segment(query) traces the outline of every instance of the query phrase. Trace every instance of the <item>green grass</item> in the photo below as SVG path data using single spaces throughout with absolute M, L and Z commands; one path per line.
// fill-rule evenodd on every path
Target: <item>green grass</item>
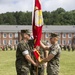
M 16 75 L 15 64 L 15 51 L 0 51 L 0 75 Z M 60 61 L 60 71 L 59 75 L 75 75 L 75 50 L 74 52 L 70 51 L 71 52 L 66 51 L 62 51 Z
M 0 51 L 0 75 L 16 75 L 15 64 L 15 51 Z
M 64 51 L 63 53 L 62 51 L 60 62 L 60 74 L 58 75 L 75 75 L 75 50 L 74 52 L 70 51 L 71 52 Z

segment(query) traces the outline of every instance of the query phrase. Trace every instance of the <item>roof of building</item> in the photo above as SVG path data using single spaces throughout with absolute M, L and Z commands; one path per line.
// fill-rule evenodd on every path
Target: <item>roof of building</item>
M 65 33 L 69 32 L 73 32 L 74 34 L 75 30 L 75 25 L 67 25 L 69 26 L 65 25 L 61 25 L 63 26 L 57 25 L 44 25 L 43 28 L 43 32 L 60 32 L 58 33 L 63 32 L 61 33 L 65 32 Z M 20 30 L 25 29 L 30 29 L 28 30 L 32 31 L 32 26 L 30 25 L 0 25 L 0 32 L 20 32 Z
M 27 29 L 31 30 L 31 26 L 25 25 L 0 25 L 0 32 L 19 32 L 24 29 Z

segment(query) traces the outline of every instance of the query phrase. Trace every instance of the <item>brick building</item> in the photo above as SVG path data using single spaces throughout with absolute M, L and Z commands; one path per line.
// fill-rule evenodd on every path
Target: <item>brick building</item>
M 29 29 L 32 33 L 32 26 L 30 25 L 0 25 L 0 46 L 7 45 L 12 45 L 13 46 L 17 44 L 19 40 L 20 42 L 21 39 L 20 30 L 23 29 Z M 59 44 L 63 45 L 66 44 L 71 44 L 72 43 L 72 39 L 75 35 L 75 26 L 74 25 L 68 26 L 62 25 L 64 26 L 57 26 L 59 25 L 54 26 L 50 25 L 51 26 L 47 25 L 49 26 L 43 26 L 42 36 L 41 40 L 48 41 L 49 41 L 49 37 L 50 33 L 55 32 L 59 34 L 59 42 L 58 40 Z

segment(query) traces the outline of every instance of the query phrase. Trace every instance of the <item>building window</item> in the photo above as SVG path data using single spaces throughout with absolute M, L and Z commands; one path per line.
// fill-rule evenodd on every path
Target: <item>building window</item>
M 73 43 L 75 44 L 75 39 Z
M 14 40 L 14 44 L 18 44 L 18 40 Z
M 9 45 L 12 45 L 12 40 L 9 40 Z
M 62 34 L 58 33 L 59 38 L 62 36 L 60 35 Z
M 1 39 L 1 35 L 0 33 L 0 37 Z
M 63 38 L 66 38 L 66 33 L 63 33 Z
M 15 38 L 19 37 L 18 36 L 18 33 L 15 33 Z
M 48 33 L 46 33 L 45 36 L 45 38 L 48 38 Z
M 3 40 L 3 44 L 6 45 L 7 43 L 7 41 L 5 40 Z
M 60 44 L 60 40 L 58 40 L 58 44 Z
M 10 33 L 9 36 L 9 38 L 12 38 L 12 33 Z
M 66 43 L 66 40 L 62 40 L 63 45 L 67 44 Z
M 68 38 L 71 38 L 72 36 L 72 34 L 70 32 L 68 35 Z
M 6 36 L 6 33 L 3 33 L 3 38 L 6 38 L 7 34 Z
M 1 44 L 1 39 L 0 41 L 0 46 Z
M 71 44 L 71 40 L 68 40 L 68 44 Z

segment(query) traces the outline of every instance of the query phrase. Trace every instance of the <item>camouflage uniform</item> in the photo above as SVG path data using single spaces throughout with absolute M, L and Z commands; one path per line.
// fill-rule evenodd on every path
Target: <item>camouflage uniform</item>
M 29 63 L 25 58 L 25 56 L 21 53 L 26 50 L 31 50 L 29 48 L 28 41 L 26 44 L 23 40 L 18 44 L 16 54 L 16 67 L 17 75 L 29 75 L 29 71 L 30 67 Z
M 66 51 L 67 47 L 68 46 L 64 45 L 63 49 Z
M 44 75 L 44 64 L 40 64 L 38 68 L 38 75 Z M 45 55 L 43 48 L 40 47 L 39 54 L 40 52 L 40 57 L 43 58 L 44 58 L 44 53 Z
M 31 50 L 32 46 L 29 45 L 29 41 L 30 34 L 29 30 L 21 30 L 21 33 L 22 39 L 25 39 L 21 41 L 20 42 L 17 47 L 16 56 L 16 67 L 17 75 L 29 75 L 30 69 L 30 63 L 26 60 L 25 56 L 26 54 L 30 55 L 31 58 Z M 25 35 L 26 33 L 29 37 L 25 37 L 24 33 Z M 23 41 L 26 39 L 26 42 Z M 27 40 L 28 38 L 28 42 Z
M 38 75 L 44 75 L 44 65 L 42 63 L 38 68 Z M 36 75 L 36 71 L 37 67 L 34 67 L 33 63 L 32 65 L 31 63 L 30 74 L 31 75 Z M 32 51 L 34 44 L 34 39 L 30 40 L 29 41 L 29 46 L 31 49 Z M 43 51 L 41 47 L 39 52 L 41 56 L 42 59 L 44 56 L 44 49 Z M 31 56 L 32 58 L 36 63 L 36 59 L 34 57 L 33 52 Z
M 47 65 L 47 75 L 58 75 L 59 71 L 59 59 L 61 50 L 59 45 L 57 44 L 53 45 L 50 47 L 49 55 L 50 54 L 54 54 L 54 58 L 49 61 Z

